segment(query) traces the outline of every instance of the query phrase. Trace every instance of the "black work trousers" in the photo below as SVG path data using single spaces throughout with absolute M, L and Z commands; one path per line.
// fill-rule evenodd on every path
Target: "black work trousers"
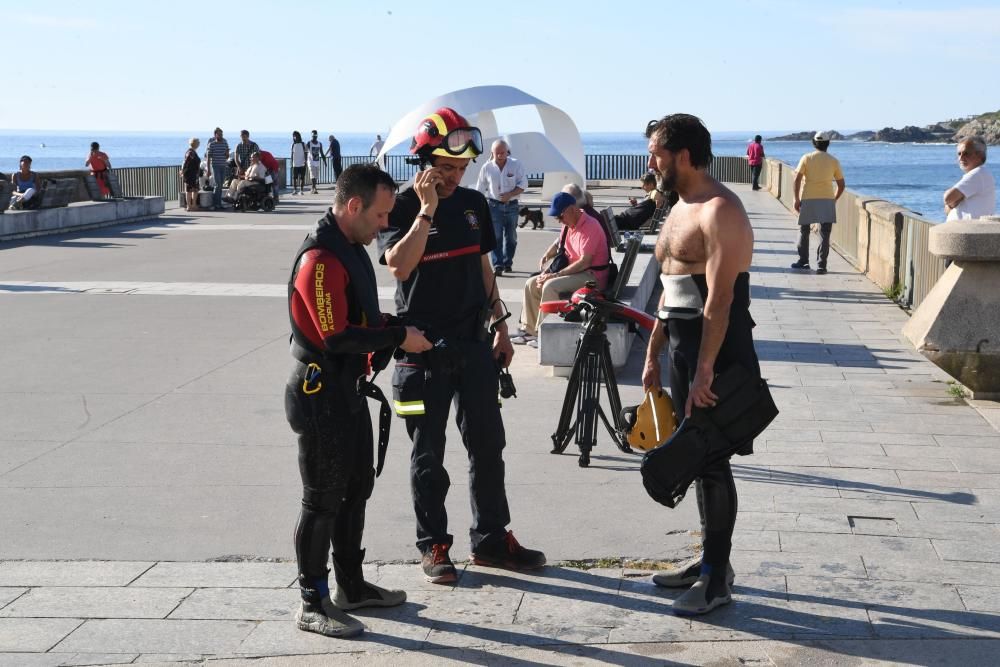
M 327 577 L 328 548 L 342 562 L 352 563 L 360 558 L 366 505 L 374 484 L 372 424 L 366 400 L 357 396 L 346 396 L 337 379 L 325 373 L 320 378 L 324 388 L 308 396 L 303 390 L 304 364 L 296 363 L 285 389 L 285 411 L 292 429 L 298 436 L 299 468 L 303 486 L 302 506 L 295 530 L 294 538 L 299 574 L 308 578 Z
M 820 223 L 820 240 L 817 249 L 817 267 L 826 269 L 830 246 L 830 241 L 833 223 Z M 809 250 L 811 229 L 811 225 L 800 225 L 800 235 L 797 248 L 800 262 L 809 263 Z
M 453 544 L 453 536 L 449 533 L 445 501 L 450 485 L 450 478 L 444 466 L 445 432 L 451 403 L 455 405 L 455 417 L 469 461 L 469 479 L 472 525 L 469 532 L 473 551 L 498 547 L 502 543 L 510 518 L 505 488 L 502 452 L 505 446 L 505 436 L 498 398 L 498 372 L 489 342 L 449 340 L 450 359 L 446 364 L 428 354 L 408 354 L 395 365 L 393 383 L 395 400 L 408 406 L 409 413 L 403 415 L 413 446 L 411 457 L 411 489 L 416 518 L 417 548 L 426 553 L 435 544 Z
M 724 566 L 729 560 L 738 508 L 737 492 L 729 460 L 725 459 L 708 466 L 695 481 L 703 539 L 703 562 L 713 566 Z M 679 418 L 683 418 L 683 413 L 696 371 L 702 332 L 702 318 L 689 320 L 670 319 L 667 325 L 671 397 Z M 738 363 L 759 376 L 760 370 L 752 339 L 752 320 L 747 314 L 731 319 L 715 365 L 715 372 L 720 373 L 733 363 Z M 741 450 L 741 454 L 752 453 L 751 445 L 745 450 Z

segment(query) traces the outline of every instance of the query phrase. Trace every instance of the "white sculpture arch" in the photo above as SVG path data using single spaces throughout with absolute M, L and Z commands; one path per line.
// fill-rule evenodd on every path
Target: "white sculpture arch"
M 377 160 L 391 149 L 404 143 L 409 144 L 420 121 L 440 107 L 452 107 L 481 131 L 487 152 L 494 139 L 503 138 L 509 145 L 513 156 L 522 162 L 527 173 L 544 173 L 542 195 L 547 201 L 567 183 L 574 182 L 585 188 L 585 158 L 580 134 L 573 120 L 563 111 L 514 87 L 508 86 L 479 86 L 451 92 L 423 103 L 397 120 L 387 138 Z M 517 106 L 534 106 L 540 118 L 544 132 L 528 132 L 500 134 L 494 110 Z M 471 164 L 463 179 L 463 185 L 474 185 L 487 154 Z

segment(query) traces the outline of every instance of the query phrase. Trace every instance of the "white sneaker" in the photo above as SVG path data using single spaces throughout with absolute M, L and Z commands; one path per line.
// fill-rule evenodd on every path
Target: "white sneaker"
M 521 345 L 530 344 L 531 342 L 536 340 L 536 337 L 525 332 L 514 336 L 510 339 L 512 344 L 517 345 Z
M 533 338 L 527 342 L 527 346 L 533 348 L 537 349 L 539 346 L 538 340 L 535 338 Z

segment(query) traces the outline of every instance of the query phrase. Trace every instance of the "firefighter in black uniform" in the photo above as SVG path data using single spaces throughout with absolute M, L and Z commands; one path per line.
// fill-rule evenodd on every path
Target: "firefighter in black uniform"
M 300 472 L 303 484 L 303 501 L 294 536 L 302 602 L 295 621 L 300 629 L 339 638 L 360 634 L 365 626 L 343 611 L 368 606 L 394 606 L 406 601 L 405 592 L 384 589 L 363 580 L 362 565 L 365 552 L 361 547 L 366 504 L 374 484 L 372 425 L 366 397 L 381 398 L 385 408 L 380 416 L 379 471 L 383 460 L 391 412 L 379 389 L 366 378 L 371 367 L 383 365 L 397 346 L 413 354 L 429 349 L 431 343 L 413 326 L 388 326 L 379 310 L 374 270 L 365 248 L 387 224 L 397 187 L 391 177 L 373 165 L 357 165 L 346 169 L 338 180 L 334 204 L 297 252 L 288 286 L 288 301 L 292 332 L 291 351 L 296 360 L 285 390 L 286 417 L 298 438 Z M 327 551 L 331 545 L 337 590 L 331 598 L 328 583 Z
M 456 571 L 448 553 L 454 539 L 448 532 L 445 499 L 451 482 L 444 466 L 445 430 L 451 401 L 455 402 L 456 418 L 470 462 L 469 479 L 473 521 L 470 531 L 473 563 L 512 569 L 536 569 L 545 565 L 544 553 L 522 547 L 506 527 L 510 520 L 504 481 L 504 430 L 498 399 L 499 364 L 508 365 L 513 355 L 489 255 L 496 244 L 487 202 L 481 193 L 458 185 L 470 161 L 483 152 L 481 133 L 451 108 L 443 108 L 421 121 L 410 150 L 420 158 L 422 170 L 416 175 L 413 187 L 399 194 L 387 229 L 379 234 L 381 257 L 398 280 L 396 302 L 399 315 L 424 327 L 435 347 L 427 354 L 408 354 L 397 362 L 392 383 L 397 414 L 403 417 L 414 447 L 411 456 L 411 484 L 417 524 L 417 545 L 422 554 L 422 568 L 428 580 L 439 584 L 456 581 Z

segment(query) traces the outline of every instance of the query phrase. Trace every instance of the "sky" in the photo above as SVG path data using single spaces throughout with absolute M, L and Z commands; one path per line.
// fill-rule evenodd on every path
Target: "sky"
M 451 91 L 479 85 L 511 85 L 566 111 L 583 132 L 641 131 L 649 119 L 679 111 L 698 114 L 712 131 L 851 130 L 918 125 L 1000 109 L 1000 89 L 995 84 L 1000 58 L 1000 4 L 995 0 L 954 0 L 954 6 L 920 0 L 823 3 L 757 0 L 622 2 L 515 0 L 485 3 L 434 3 L 399 0 L 262 2 L 258 0 L 172 0 L 168 3 L 47 0 L 4 13 L 5 86 L 0 101 L 0 129 L 139 131 L 207 131 L 218 124 L 233 134 L 238 127 L 266 133 L 313 126 L 328 132 L 386 132 L 399 117 L 426 100 Z M 538 129 L 535 115 L 515 112 L 498 116 L 502 132 Z

